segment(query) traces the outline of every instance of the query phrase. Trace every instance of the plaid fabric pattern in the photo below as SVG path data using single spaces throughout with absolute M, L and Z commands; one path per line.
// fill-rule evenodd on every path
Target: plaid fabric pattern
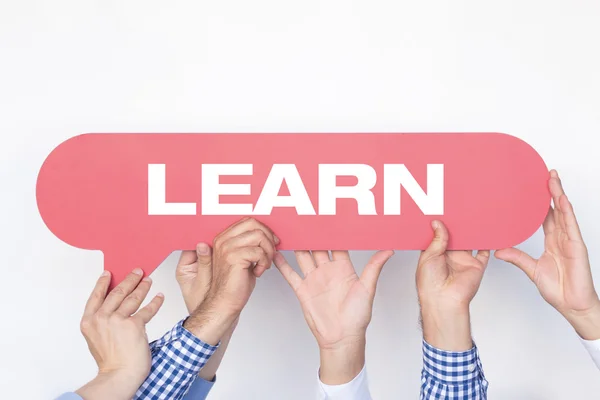
M 160 400 L 177 400 L 182 398 L 186 393 L 201 369 L 218 347 L 206 344 L 183 327 L 183 319 L 161 338 L 151 343 L 152 364 L 150 373 L 135 395 L 134 400 L 143 399 Z
M 438 349 L 423 341 L 423 366 L 421 382 L 421 400 L 439 399 L 456 400 L 486 400 L 489 383 L 485 379 L 478 351 L 476 346 L 466 352 L 449 352 Z

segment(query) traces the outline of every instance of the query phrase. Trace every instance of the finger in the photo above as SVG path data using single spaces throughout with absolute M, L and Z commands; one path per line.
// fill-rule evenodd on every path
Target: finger
M 228 235 L 231 230 L 236 228 L 237 227 L 241 224 L 249 220 L 252 217 L 244 217 L 229 226 L 219 234 L 218 233 L 217 237 L 222 236 L 224 237 Z
M 449 237 L 448 232 L 444 224 L 440 221 L 434 220 L 432 223 L 432 227 L 434 230 L 434 237 L 432 241 L 428 247 L 424 252 L 422 256 L 426 258 L 442 255 L 446 251 L 448 244 Z
M 486 268 L 488 264 L 490 256 L 490 251 L 488 250 L 480 250 L 476 253 L 475 257 L 477 260 L 481 262 L 484 268 Z
M 178 262 L 177 267 L 178 268 L 182 266 L 189 265 L 195 263 L 197 259 L 196 251 L 192 250 L 185 250 L 183 251 L 182 251 Z
M 360 277 L 360 280 L 370 293 L 374 295 L 379 277 L 385 263 L 394 255 L 394 251 L 388 250 L 384 251 L 379 251 L 373 255 L 365 267 Z
M 329 251 L 323 250 L 315 250 L 317 251 L 312 251 L 312 255 L 314 259 L 316 266 L 318 267 L 331 261 L 330 254 L 329 256 Z
M 277 252 L 274 257 L 274 261 L 275 265 L 285 279 L 293 290 L 296 291 L 302 283 L 302 279 L 293 269 L 289 264 L 281 253 Z
M 266 235 L 263 230 L 257 229 L 254 230 L 244 232 L 239 235 L 229 239 L 222 245 L 222 249 L 226 252 L 233 251 L 237 248 L 250 247 L 261 247 L 265 252 L 271 261 L 275 252 L 275 245 L 272 241 L 271 237 Z M 270 267 L 269 263 L 268 267 Z
M 215 238 L 215 246 L 226 241 L 247 231 L 250 231 L 258 229 L 263 231 L 267 237 L 271 238 L 272 242 L 276 245 L 278 245 L 280 241 L 278 237 L 274 234 L 270 228 L 253 218 L 246 218 L 233 225 L 226 230 L 220 234 Z
M 264 272 L 271 267 L 272 263 L 272 257 L 268 259 L 271 260 L 266 266 L 263 264 L 256 264 L 252 271 L 256 278 L 257 276 L 257 278 L 261 277 Z
M 104 271 L 100 277 L 97 281 L 95 286 L 86 304 L 84 311 L 84 317 L 92 315 L 101 307 L 106 297 L 107 292 L 110 284 L 111 279 L 111 275 L 109 271 Z
M 134 291 L 125 298 L 119 307 L 115 312 L 116 313 L 124 317 L 128 317 L 135 313 L 141 305 L 143 301 L 147 295 L 150 289 L 152 282 L 151 277 L 145 277 L 137 286 Z
M 229 253 L 227 260 L 230 265 L 241 265 L 245 269 L 263 268 L 266 269 L 272 261 L 261 247 L 255 246 L 257 247 L 247 247 L 241 248 Z
M 560 207 L 564 222 L 566 231 L 569 239 L 578 241 L 583 242 L 583 240 L 579 225 L 576 218 L 572 204 L 568 199 L 566 195 L 560 197 L 561 207 Z
M 316 265 L 312 255 L 311 255 L 310 251 L 301 250 L 297 250 L 295 253 L 298 264 L 302 272 L 305 277 L 316 269 Z
M 554 207 L 554 218 L 555 222 L 561 229 L 565 229 L 563 217 L 561 213 L 560 204 L 560 198 L 564 193 L 558 174 L 555 170 L 551 170 L 551 177 L 549 181 L 549 187 Z
M 545 235 L 549 235 L 550 234 L 554 231 L 555 227 L 554 209 L 550 206 L 546 217 L 543 223 L 543 230 Z
M 140 319 L 146 325 L 157 313 L 163 304 L 164 300 L 164 296 L 162 293 L 158 293 L 148 304 L 137 312 L 133 317 Z
M 337 261 L 346 260 L 350 260 L 349 252 L 344 250 L 344 251 L 339 250 L 335 250 L 331 252 L 332 256 L 332 260 Z
M 199 268 L 208 268 L 209 270 L 212 265 L 212 250 L 210 246 L 206 243 L 201 242 L 197 244 L 196 249 L 196 258 L 198 262 Z
M 131 273 L 126 276 L 126 278 L 109 293 L 104 303 L 100 309 L 105 312 L 110 313 L 114 312 L 121 304 L 125 298 L 127 296 L 135 289 L 142 278 L 143 272 L 140 268 L 136 268 Z
M 495 257 L 499 259 L 510 263 L 516 266 L 520 269 L 533 281 L 535 269 L 537 264 L 536 260 L 524 252 L 518 249 L 514 248 L 505 249 L 499 250 L 495 252 Z

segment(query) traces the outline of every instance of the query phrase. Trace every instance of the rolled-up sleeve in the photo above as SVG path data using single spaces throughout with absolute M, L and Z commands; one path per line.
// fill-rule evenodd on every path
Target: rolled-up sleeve
M 421 384 L 421 400 L 437 399 L 460 400 L 487 400 L 487 391 L 489 384 L 485 378 L 477 347 L 475 346 L 470 350 L 462 352 L 451 352 L 438 349 L 423 341 L 423 366 Z
M 212 346 L 204 342 L 183 327 L 183 319 L 161 338 L 150 344 L 152 356 L 152 364 L 150 373 L 135 395 L 133 400 L 167 400 L 180 400 L 187 393 L 199 372 L 216 350 L 218 346 Z

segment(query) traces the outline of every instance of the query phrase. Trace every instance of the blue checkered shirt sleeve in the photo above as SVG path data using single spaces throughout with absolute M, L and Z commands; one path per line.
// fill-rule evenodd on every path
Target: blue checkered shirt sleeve
M 484 375 L 478 351 L 476 346 L 466 352 L 451 352 L 440 350 L 423 341 L 423 366 L 421 382 L 421 400 L 439 399 L 456 400 L 487 400 L 488 383 Z
M 135 395 L 133 399 L 156 400 L 162 399 L 177 400 L 182 399 L 194 381 L 200 370 L 216 350 L 218 346 L 212 346 L 203 342 L 183 327 L 183 319 L 161 338 L 151 343 L 152 364 L 150 373 Z

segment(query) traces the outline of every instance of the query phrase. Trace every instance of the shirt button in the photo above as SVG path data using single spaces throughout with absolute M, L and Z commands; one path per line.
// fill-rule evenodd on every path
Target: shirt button
M 470 372 L 474 372 L 476 368 L 475 364 L 472 364 L 468 366 L 469 373 Z
M 182 345 L 180 341 L 175 341 L 173 344 L 173 345 L 175 349 L 179 349 L 183 346 Z

